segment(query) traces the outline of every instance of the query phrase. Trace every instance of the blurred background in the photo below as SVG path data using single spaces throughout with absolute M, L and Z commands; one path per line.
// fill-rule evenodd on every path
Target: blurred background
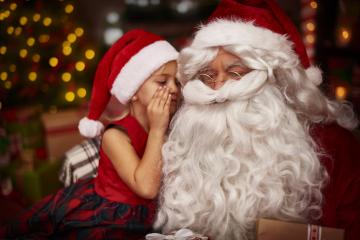
M 83 141 L 77 130 L 77 125 L 80 118 L 85 115 L 88 101 L 90 97 L 93 76 L 98 62 L 105 51 L 125 32 L 131 29 L 140 28 L 162 35 L 178 49 L 187 44 L 195 28 L 208 17 L 217 5 L 218 0 L 76 0 L 0 0 L 0 164 L 1 198 L 16 202 L 18 206 L 9 206 L 7 213 L 11 213 L 38 200 L 62 186 L 58 179 L 59 168 L 63 162 L 65 152 Z M 314 65 L 320 66 L 324 73 L 324 81 L 322 87 L 328 96 L 351 102 L 359 114 L 360 107 L 360 2 L 356 0 L 276 0 L 293 20 L 302 34 L 309 55 Z

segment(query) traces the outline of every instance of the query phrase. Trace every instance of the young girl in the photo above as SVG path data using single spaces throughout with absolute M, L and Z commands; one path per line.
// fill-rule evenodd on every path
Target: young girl
M 11 225 L 5 226 L 0 229 L 0 238 L 24 237 L 29 238 L 90 239 L 143 239 L 146 232 L 150 230 L 155 213 L 155 199 L 160 187 L 162 162 L 161 155 L 161 149 L 171 115 L 176 111 L 178 96 L 178 89 L 175 81 L 177 52 L 168 42 L 153 34 L 140 30 L 134 30 L 127 33 L 112 46 L 99 63 L 94 82 L 88 116 L 82 119 L 79 124 L 79 129 L 82 134 L 88 137 L 93 137 L 103 132 L 100 154 L 98 176 L 94 179 L 82 181 L 61 190 L 57 193 L 44 199 Z M 104 131 L 101 123 L 98 120 L 106 106 L 112 94 L 121 102 L 128 105 L 128 113 L 120 119 L 109 124 Z

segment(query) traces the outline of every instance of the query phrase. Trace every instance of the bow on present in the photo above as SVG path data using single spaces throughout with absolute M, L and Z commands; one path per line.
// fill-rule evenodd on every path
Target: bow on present
M 165 235 L 157 233 L 153 233 L 149 234 L 146 235 L 146 240 L 208 240 L 208 237 L 203 236 L 199 234 L 197 234 L 188 229 L 183 228 L 170 235 Z

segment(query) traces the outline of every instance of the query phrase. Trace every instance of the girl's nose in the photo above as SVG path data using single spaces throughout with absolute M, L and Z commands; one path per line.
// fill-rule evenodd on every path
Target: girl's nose
M 179 92 L 179 88 L 175 81 L 174 82 L 172 81 L 169 85 L 169 87 L 168 85 L 171 94 L 177 94 Z

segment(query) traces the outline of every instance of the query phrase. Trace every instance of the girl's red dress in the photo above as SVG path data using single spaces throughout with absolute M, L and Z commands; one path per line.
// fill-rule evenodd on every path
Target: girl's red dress
M 94 179 L 85 180 L 72 185 L 59 191 L 55 194 L 47 197 L 35 205 L 14 222 L 0 228 L 0 239 L 6 238 L 33 239 L 138 239 L 144 239 L 144 235 L 151 230 L 155 214 L 155 201 L 143 199 L 131 191 L 121 179 L 116 172 L 111 162 L 101 148 L 98 176 Z M 126 117 L 107 126 L 119 128 L 127 133 L 136 152 L 141 159 L 145 149 L 148 136 L 146 132 L 134 117 L 129 115 Z

